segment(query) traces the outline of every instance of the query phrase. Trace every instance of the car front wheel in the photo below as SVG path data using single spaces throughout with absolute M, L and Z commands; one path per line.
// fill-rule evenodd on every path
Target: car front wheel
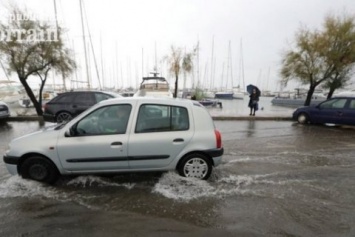
M 73 118 L 71 114 L 67 112 L 60 112 L 56 117 L 56 119 L 57 123 L 61 123 L 66 121 L 70 121 Z
M 19 171 L 21 176 L 25 179 L 30 179 L 45 183 L 52 184 L 56 181 L 59 175 L 58 171 L 54 164 L 50 161 L 42 157 L 37 156 L 39 157 L 31 157 L 25 160 L 20 167 Z
M 209 178 L 211 174 L 212 170 L 212 163 L 210 159 L 204 155 L 202 154 L 194 153 L 189 155 L 184 158 L 183 159 L 178 167 L 178 171 L 181 176 L 186 177 L 191 177 L 205 180 Z
M 304 113 L 300 113 L 297 118 L 298 123 L 303 124 L 305 124 L 309 122 L 309 120 L 308 115 Z

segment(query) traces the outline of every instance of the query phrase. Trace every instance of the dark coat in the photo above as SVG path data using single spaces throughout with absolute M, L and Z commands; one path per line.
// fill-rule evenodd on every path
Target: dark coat
M 248 97 L 250 98 L 248 105 L 248 107 L 253 108 L 256 110 L 258 110 L 258 106 L 259 96 L 256 94 L 252 94 Z

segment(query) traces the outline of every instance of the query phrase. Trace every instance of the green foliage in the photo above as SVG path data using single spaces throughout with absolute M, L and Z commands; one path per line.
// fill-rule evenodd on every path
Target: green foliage
M 205 94 L 203 90 L 201 88 L 197 87 L 196 86 L 194 93 L 194 97 L 195 95 L 196 100 L 201 100 L 205 98 Z
M 164 59 L 168 64 L 169 72 L 173 75 L 175 76 L 175 86 L 174 95 L 175 99 L 177 97 L 178 87 L 178 82 L 179 76 L 182 72 L 187 73 L 191 73 L 193 69 L 193 58 L 196 52 L 196 48 L 191 52 L 183 52 L 182 48 L 177 48 L 173 46 L 171 46 L 171 54 L 165 57 Z
M 0 30 L 1 34 L 0 45 L 0 54 L 6 68 L 9 73 L 16 73 L 20 81 L 24 87 L 28 95 L 35 107 L 38 115 L 42 115 L 41 96 L 37 99 L 27 82 L 28 77 L 31 75 L 39 76 L 41 80 L 41 91 L 45 84 L 49 70 L 53 69 L 57 72 L 59 72 L 65 77 L 72 73 L 76 68 L 76 64 L 69 49 L 65 48 L 61 37 L 63 29 L 38 20 L 30 19 L 20 20 L 16 19 L 12 19 L 5 24 L 0 21 Z M 26 12 L 14 7 L 11 13 L 14 16 L 18 16 L 31 15 Z
M 295 47 L 286 51 L 282 58 L 282 66 L 281 71 L 282 81 L 285 85 L 291 80 L 298 79 L 301 83 L 309 85 L 309 91 L 304 105 L 309 105 L 313 93 L 316 87 L 321 84 L 325 88 L 330 88 L 330 95 L 336 89 L 345 86 L 353 71 L 355 60 L 355 21 L 353 16 L 345 15 L 341 17 L 336 17 L 329 15 L 325 19 L 322 31 L 315 30 L 311 31 L 303 27 L 297 32 L 295 40 Z

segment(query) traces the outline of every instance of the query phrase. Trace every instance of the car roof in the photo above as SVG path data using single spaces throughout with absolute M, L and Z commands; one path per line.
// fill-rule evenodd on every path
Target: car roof
M 76 91 L 68 91 L 60 93 L 58 94 L 61 95 L 67 94 L 78 93 L 103 93 L 112 95 L 116 97 L 122 97 L 122 96 L 115 92 L 110 91 L 106 91 L 92 90 L 80 90 Z
M 121 103 L 125 103 L 125 102 L 129 103 L 133 101 L 142 101 L 146 103 L 156 103 L 160 104 L 161 103 L 165 103 L 174 105 L 187 106 L 197 105 L 202 107 L 202 105 L 197 102 L 192 100 L 179 98 L 159 97 L 122 97 L 120 98 L 114 98 L 107 100 L 102 101 L 98 104 L 102 105 L 106 105 L 115 104 L 118 102 Z
M 331 98 L 355 98 L 355 94 L 351 93 L 353 94 L 348 94 L 342 93 L 344 94 L 335 95 Z

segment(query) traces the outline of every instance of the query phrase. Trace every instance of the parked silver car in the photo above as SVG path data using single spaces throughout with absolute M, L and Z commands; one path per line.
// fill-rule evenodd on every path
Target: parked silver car
M 10 111 L 8 105 L 4 102 L 0 101 L 0 119 L 6 118 L 10 116 Z
M 221 163 L 223 149 L 220 131 L 216 130 L 212 119 L 207 110 L 196 101 L 166 98 L 131 97 L 102 101 L 90 108 L 69 122 L 45 128 L 43 130 L 12 140 L 4 156 L 4 161 L 9 172 L 14 175 L 19 173 L 22 177 L 48 183 L 54 183 L 59 175 L 82 174 L 94 174 L 126 172 L 177 170 L 181 176 L 208 179 L 212 171 L 212 167 Z

